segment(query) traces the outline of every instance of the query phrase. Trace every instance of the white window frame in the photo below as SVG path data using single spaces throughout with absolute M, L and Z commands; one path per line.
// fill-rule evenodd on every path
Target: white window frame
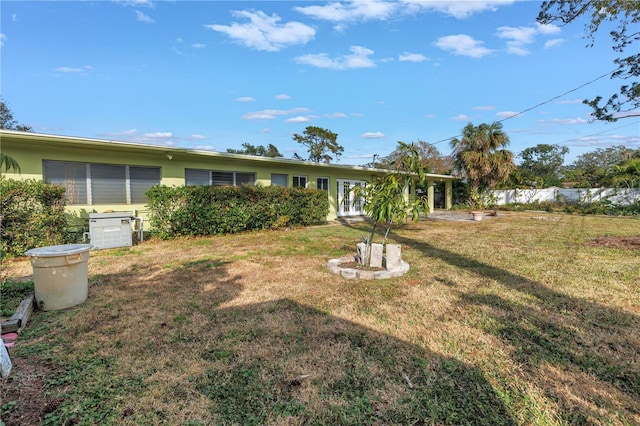
M 308 186 L 308 176 L 304 175 L 293 175 L 292 178 L 292 187 L 301 188 L 307 188 Z M 304 185 L 300 185 L 302 180 L 304 180 Z
M 330 185 L 330 179 L 327 177 L 317 177 L 316 180 L 316 188 L 319 189 L 329 191 Z M 325 182 L 322 184 L 320 184 L 320 181 Z

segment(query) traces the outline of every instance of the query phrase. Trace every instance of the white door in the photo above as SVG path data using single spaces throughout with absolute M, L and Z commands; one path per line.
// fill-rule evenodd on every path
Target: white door
M 345 216 L 352 216 L 365 215 L 363 208 L 363 201 L 362 197 L 357 197 L 351 189 L 356 186 L 366 186 L 366 181 L 350 180 L 345 180 L 337 179 L 338 191 L 338 210 L 337 215 L 338 217 Z

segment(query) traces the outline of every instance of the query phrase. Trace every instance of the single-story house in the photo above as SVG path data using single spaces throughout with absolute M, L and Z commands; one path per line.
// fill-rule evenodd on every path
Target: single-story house
M 194 185 L 237 185 L 248 184 L 314 188 L 326 190 L 330 203 L 329 220 L 347 216 L 365 215 L 361 201 L 354 198 L 351 187 L 364 184 L 389 171 L 383 169 L 335 164 L 316 163 L 289 159 L 245 155 L 99 139 L 0 130 L 0 151 L 17 161 L 20 166 L 20 173 L 8 172 L 3 175 L 16 179 L 40 179 L 66 187 L 67 205 L 70 211 L 102 212 L 107 211 L 133 211 L 136 216 L 146 216 L 146 190 L 154 185 L 161 184 L 169 186 Z M 455 178 L 448 175 L 429 174 L 428 197 L 430 207 L 433 211 L 434 189 L 436 183 L 444 184 L 445 208 L 452 208 L 452 182 Z

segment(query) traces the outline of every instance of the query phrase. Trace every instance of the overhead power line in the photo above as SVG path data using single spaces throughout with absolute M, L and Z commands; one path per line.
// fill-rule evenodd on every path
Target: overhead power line
M 531 107 L 525 109 L 519 112 L 497 121 L 497 122 L 501 123 L 505 121 L 521 115 L 532 110 L 549 103 L 560 98 L 578 90 L 595 82 L 605 77 L 610 75 L 618 69 L 614 69 L 591 80 L 575 88 L 569 90 L 559 95 L 553 97 L 545 101 L 539 103 Z M 451 140 L 451 139 L 459 137 L 463 135 L 459 135 L 461 134 L 440 140 L 430 144 L 434 145 Z

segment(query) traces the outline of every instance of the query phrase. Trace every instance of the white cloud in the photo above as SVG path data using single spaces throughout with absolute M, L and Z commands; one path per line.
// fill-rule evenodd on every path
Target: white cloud
M 480 58 L 491 54 L 493 51 L 482 46 L 483 42 L 478 41 L 467 35 L 461 34 L 456 35 L 451 35 L 438 38 L 434 45 L 443 50 L 451 52 L 456 55 L 463 56 L 467 56 L 475 58 Z
M 235 22 L 230 25 L 206 25 L 205 27 L 218 32 L 225 34 L 243 46 L 263 51 L 278 51 L 284 48 L 292 45 L 305 44 L 315 36 L 315 29 L 299 22 L 292 21 L 284 24 L 280 23 L 281 19 L 278 15 L 274 14 L 270 16 L 261 11 L 233 11 L 233 16 L 240 19 L 248 19 L 249 23 L 241 23 Z
M 501 117 L 499 118 L 505 119 L 517 116 L 521 114 L 520 112 L 512 111 L 501 111 L 496 113 L 496 116 Z
M 473 107 L 473 110 L 480 111 L 490 111 L 496 109 L 494 108 L 496 107 L 487 105 L 488 106 L 479 106 Z
M 112 138 L 129 138 L 136 135 L 138 133 L 138 129 L 134 128 L 130 129 L 118 132 L 113 132 L 100 134 L 100 136 Z
M 406 52 L 400 55 L 399 56 L 399 61 L 418 62 L 422 62 L 427 60 L 427 57 L 421 54 L 417 53 L 410 53 Z
M 176 138 L 172 132 L 165 131 L 151 132 L 140 134 L 137 128 L 132 128 L 124 131 L 105 133 L 99 136 L 107 137 L 114 139 L 140 143 L 169 146 L 176 146 L 174 141 Z
M 79 73 L 84 72 L 88 70 L 92 70 L 94 68 L 89 65 L 85 65 L 85 66 L 81 68 L 67 67 L 59 67 L 54 70 L 57 72 L 61 72 L 74 74 L 72 73 Z
M 378 139 L 385 138 L 385 135 L 381 132 L 366 132 L 360 136 L 362 137 L 360 138 L 369 139 Z
M 141 22 L 148 23 L 154 23 L 155 21 L 150 17 L 142 12 L 138 10 L 136 10 L 136 20 Z
M 351 54 L 345 55 L 334 59 L 330 58 L 328 54 L 324 53 L 316 54 L 309 54 L 296 57 L 295 61 L 300 64 L 304 64 L 314 66 L 320 68 L 324 68 L 337 70 L 341 70 L 359 68 L 368 68 L 376 66 L 374 61 L 368 57 L 374 53 L 374 51 L 361 46 L 351 46 L 350 48 Z
M 199 43 L 195 43 L 190 46 L 197 49 L 201 49 L 206 47 L 206 44 Z
M 553 39 L 545 42 L 544 46 L 546 49 L 558 47 L 564 44 L 565 40 L 563 39 Z
M 390 17 L 399 5 L 395 2 L 374 0 L 366 1 L 359 1 L 354 0 L 343 3 L 339 2 L 334 2 L 320 6 L 316 5 L 312 6 L 294 7 L 296 11 L 320 20 L 325 20 L 337 23 L 346 23 L 373 20 L 384 20 Z M 344 30 L 344 24 L 336 27 L 337 30 Z
M 198 134 L 191 134 L 193 135 L 189 136 L 189 140 L 206 140 L 207 138 L 206 136 Z
M 571 100 L 566 100 L 558 101 L 557 104 L 564 105 L 582 104 L 583 102 L 583 100 L 579 99 L 573 99 Z
M 295 114 L 311 112 L 308 108 L 299 107 L 294 109 L 284 110 L 270 109 L 247 113 L 242 116 L 243 119 L 250 120 L 276 119 L 278 116 Z
M 239 102 L 253 102 L 256 100 L 252 97 L 248 96 L 244 97 L 237 97 L 235 100 Z
M 327 114 L 326 115 L 327 117 L 332 118 L 347 118 L 347 114 L 340 112 L 335 112 L 337 113 Z
M 145 7 L 149 7 L 153 8 L 154 6 L 153 1 L 151 0 L 114 0 L 114 2 L 119 3 L 125 6 Z
M 144 133 L 141 137 L 152 139 L 163 139 L 170 138 L 174 137 L 172 132 L 152 132 L 150 133 Z
M 551 24 L 541 24 L 537 23 L 537 29 L 538 33 L 545 35 L 549 35 L 558 34 L 561 32 L 561 28 L 555 25 Z
M 198 145 L 193 147 L 195 148 L 193 149 L 198 150 L 211 151 L 215 151 L 215 147 L 211 145 Z
M 5 34 L 1 33 L 0 34 L 0 47 L 3 46 L 4 46 L 4 42 L 7 38 Z
M 458 115 L 451 118 L 451 119 L 455 121 L 469 121 L 470 119 L 470 117 L 464 114 L 460 114 Z
M 555 123 L 562 124 L 571 124 L 569 125 L 576 124 L 583 124 L 588 123 L 588 120 L 587 120 L 583 118 L 579 117 L 577 118 L 559 119 L 555 119 L 551 120 Z
M 292 98 L 288 95 L 284 94 L 279 94 L 275 96 L 275 99 L 282 100 L 287 100 Z
M 538 24 L 534 27 L 517 27 L 503 26 L 498 28 L 496 33 L 498 37 L 507 40 L 507 52 L 514 55 L 523 56 L 527 55 L 531 52 L 524 46 L 526 46 L 534 42 L 536 36 L 541 35 L 548 35 L 560 33 L 560 28 L 554 25 L 542 25 Z M 549 41 L 545 44 L 545 48 L 557 46 L 562 43 L 559 38 L 554 41 Z
M 486 1 L 482 0 L 464 1 L 420 0 L 403 0 L 401 2 L 407 7 L 408 12 L 417 12 L 422 10 L 439 12 L 461 19 L 467 18 L 473 14 L 485 11 L 493 11 L 497 10 L 499 6 L 506 6 L 512 4 L 515 0 L 502 0 Z
M 515 42 L 523 44 L 528 44 L 532 42 L 534 37 L 537 33 L 536 29 L 531 27 L 516 27 L 502 26 L 497 29 L 497 36 L 501 38 L 513 40 Z
M 437 115 L 435 114 L 425 114 L 425 116 L 424 117 L 428 119 L 433 119 L 437 118 Z
M 16 22 L 17 20 L 17 14 L 12 14 L 11 17 L 12 21 Z
M 293 117 L 285 120 L 285 122 L 290 123 L 305 123 L 310 121 L 310 118 L 305 116 L 296 116 L 298 117 Z

